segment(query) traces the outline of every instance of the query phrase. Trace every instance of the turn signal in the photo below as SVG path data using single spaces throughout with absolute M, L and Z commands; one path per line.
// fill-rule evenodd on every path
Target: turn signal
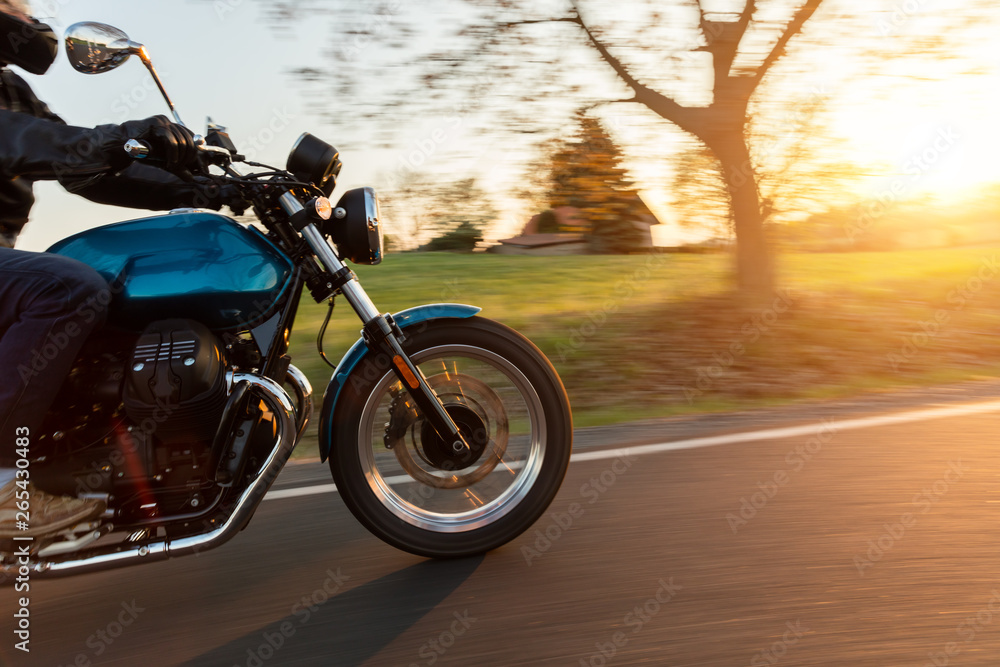
M 325 197 L 318 197 L 313 202 L 315 212 L 316 216 L 323 220 L 328 220 L 332 217 L 333 208 L 332 203 Z

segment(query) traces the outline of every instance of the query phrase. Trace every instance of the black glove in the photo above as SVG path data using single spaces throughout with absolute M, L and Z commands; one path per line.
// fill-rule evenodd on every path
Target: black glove
M 206 182 L 200 178 L 195 180 L 198 190 L 194 202 L 195 208 L 207 208 L 218 210 L 225 206 L 229 207 L 236 216 L 242 215 L 252 204 L 242 196 L 240 189 L 233 185 L 229 184 L 220 185 L 215 183 Z
M 219 193 L 221 204 L 228 207 L 236 217 L 242 216 L 248 208 L 252 206 L 251 202 L 244 198 L 240 189 L 232 184 L 225 184 L 220 187 Z
M 181 172 L 197 164 L 198 152 L 194 142 L 194 134 L 186 128 L 172 122 L 164 116 L 158 115 L 144 120 L 123 122 L 121 129 L 129 138 L 141 140 L 149 144 L 151 150 L 147 162 L 173 172 Z

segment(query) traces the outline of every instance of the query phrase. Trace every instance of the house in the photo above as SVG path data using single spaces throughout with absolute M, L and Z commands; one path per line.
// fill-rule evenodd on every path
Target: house
M 580 210 L 574 207 L 563 206 L 532 217 L 518 236 L 499 240 L 499 245 L 490 247 L 487 251 L 498 254 L 531 255 L 565 255 L 586 254 L 590 252 L 589 234 L 591 225 L 581 214 Z M 653 248 L 651 227 L 661 223 L 645 204 L 638 195 L 634 195 L 631 223 L 643 232 L 642 239 L 636 250 L 647 250 Z
M 487 251 L 495 254 L 518 255 L 574 255 L 587 254 L 589 250 L 589 243 L 586 237 L 581 234 L 561 233 L 547 233 L 545 234 L 528 234 L 501 240 L 499 245 L 490 247 Z

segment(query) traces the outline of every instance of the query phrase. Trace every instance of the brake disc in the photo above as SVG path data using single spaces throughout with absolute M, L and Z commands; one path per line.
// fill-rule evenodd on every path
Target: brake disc
M 442 373 L 427 378 L 428 383 L 437 395 L 470 446 L 470 451 L 455 454 L 448 443 L 444 443 L 427 421 L 418 415 L 405 394 L 400 393 L 393 398 L 390 421 L 386 427 L 385 446 L 393 450 L 402 468 L 415 480 L 433 488 L 452 489 L 468 487 L 489 475 L 503 459 L 508 444 L 509 426 L 502 399 L 490 386 L 475 377 L 454 373 Z

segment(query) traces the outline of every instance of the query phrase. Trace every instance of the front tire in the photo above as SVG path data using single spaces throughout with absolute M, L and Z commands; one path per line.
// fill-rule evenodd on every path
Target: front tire
M 333 416 L 334 434 L 330 463 L 335 483 L 349 509 L 362 524 L 382 540 L 409 553 L 436 558 L 452 558 L 480 554 L 503 545 L 525 531 L 542 515 L 557 493 L 568 466 L 572 441 L 572 418 L 566 392 L 552 365 L 530 341 L 510 328 L 488 319 L 436 319 L 406 330 L 405 351 L 424 374 L 472 446 L 472 451 L 459 455 L 444 446 L 417 412 L 383 355 L 370 354 L 350 372 Z

